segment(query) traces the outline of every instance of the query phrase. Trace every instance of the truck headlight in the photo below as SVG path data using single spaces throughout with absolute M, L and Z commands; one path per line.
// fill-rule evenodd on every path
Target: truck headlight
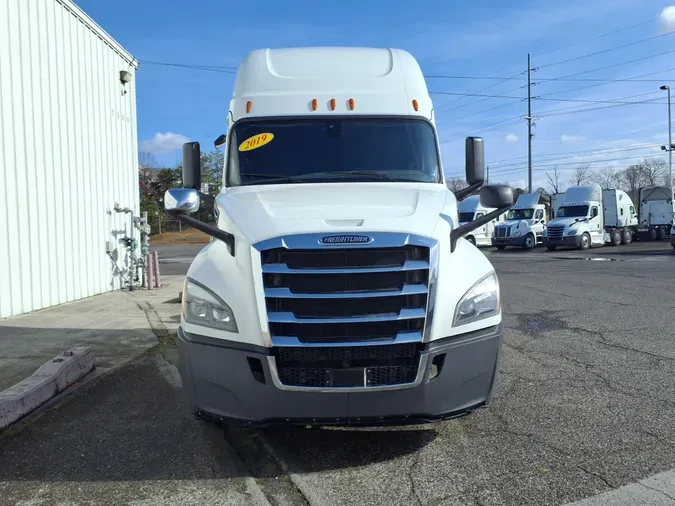
M 569 236 L 571 236 L 576 235 L 579 229 L 574 228 L 570 230 L 569 230 L 566 235 Z
M 183 294 L 183 315 L 186 322 L 216 329 L 237 333 L 238 329 L 234 315 L 230 307 L 216 295 L 205 287 L 191 280 L 186 279 Z
M 513 237 L 516 238 L 520 237 L 522 236 L 524 232 L 520 230 L 517 230 L 513 233 Z
M 494 316 L 500 313 L 500 301 L 499 286 L 496 274 L 493 272 L 479 281 L 463 296 L 458 305 L 455 314 L 453 322 L 453 326 L 458 326 Z

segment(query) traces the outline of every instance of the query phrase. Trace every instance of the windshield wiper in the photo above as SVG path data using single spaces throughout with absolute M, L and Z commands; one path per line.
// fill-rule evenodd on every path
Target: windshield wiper
M 415 182 L 412 180 L 395 179 L 388 175 L 376 171 L 356 170 L 344 171 L 326 172 L 303 174 L 298 177 L 311 179 L 330 178 L 341 178 L 353 176 L 361 176 L 380 181 L 395 182 L 407 182 L 405 181 Z
M 245 184 L 249 184 L 258 182 L 255 179 L 256 178 L 261 181 L 270 182 L 305 182 L 301 179 L 296 177 L 290 176 L 280 176 L 275 174 L 253 173 L 247 173 L 243 175 L 246 179 L 250 178 L 254 178 L 254 181 L 246 181 Z

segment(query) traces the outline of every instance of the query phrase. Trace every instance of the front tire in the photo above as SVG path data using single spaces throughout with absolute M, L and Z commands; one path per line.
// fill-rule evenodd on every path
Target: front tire
M 579 248 L 581 250 L 587 250 L 590 248 L 591 242 L 590 236 L 588 233 L 584 233 L 581 238 Z
M 476 246 L 476 241 L 474 237 L 473 236 L 469 236 L 465 238 L 467 239 L 467 241 L 471 243 L 474 246 Z
M 496 248 L 501 251 L 505 249 L 507 247 L 504 245 L 497 245 Z
M 536 241 L 533 235 L 532 234 L 528 234 L 525 238 L 523 243 L 523 247 L 527 250 L 531 250 L 535 247 Z

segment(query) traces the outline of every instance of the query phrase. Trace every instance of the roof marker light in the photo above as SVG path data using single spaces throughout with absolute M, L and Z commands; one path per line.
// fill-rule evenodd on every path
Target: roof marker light
M 317 109 L 318 104 L 317 99 L 312 99 L 311 106 L 312 110 L 314 111 L 318 110 Z
M 335 99 L 331 99 L 330 102 L 330 108 L 331 110 L 335 110 L 336 106 L 336 102 Z
M 252 102 L 251 101 L 247 101 L 246 106 L 246 113 L 249 113 L 251 109 L 252 106 Z
M 418 111 L 419 109 L 419 105 L 417 100 L 415 99 L 413 99 L 412 102 L 413 107 L 415 111 Z
M 348 105 L 350 110 L 354 110 L 355 105 L 354 103 L 354 99 L 352 98 L 351 97 L 348 101 Z

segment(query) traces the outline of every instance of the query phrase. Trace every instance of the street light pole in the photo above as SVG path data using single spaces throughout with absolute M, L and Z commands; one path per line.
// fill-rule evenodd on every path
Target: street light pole
M 667 91 L 668 97 L 668 127 L 669 131 L 668 142 L 669 164 L 669 181 L 671 192 L 671 198 L 672 200 L 673 188 L 672 159 L 673 144 L 672 139 L 671 107 L 671 87 L 667 85 L 664 85 L 659 88 L 662 90 Z

